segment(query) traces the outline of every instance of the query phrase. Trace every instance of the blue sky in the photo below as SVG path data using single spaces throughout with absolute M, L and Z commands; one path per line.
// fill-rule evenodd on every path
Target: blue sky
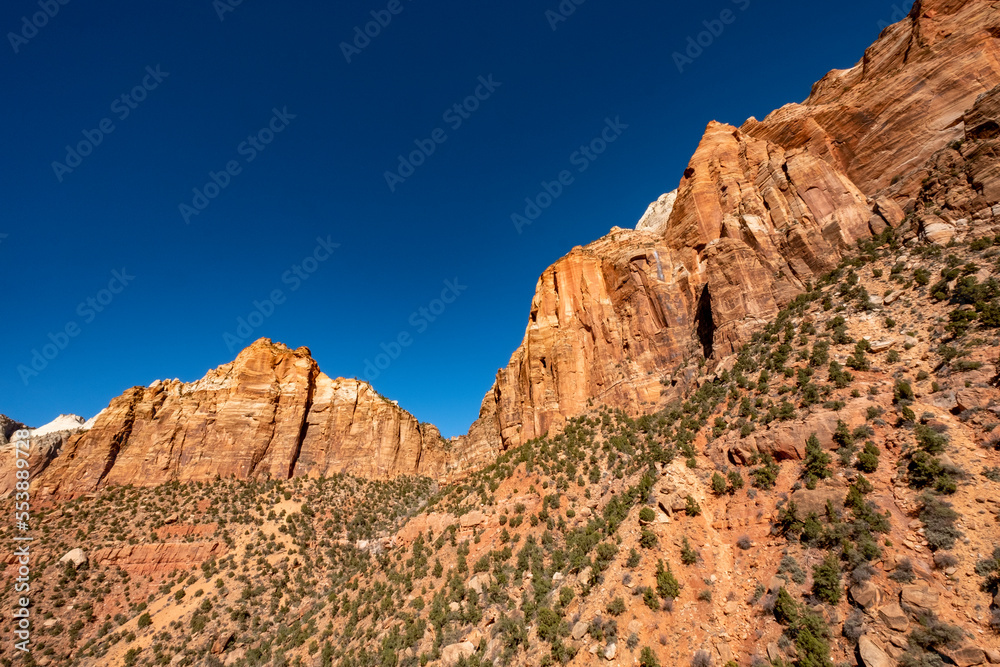
M 37 426 L 64 412 L 92 416 L 123 390 L 161 378 L 197 379 L 260 336 L 308 348 L 328 375 L 369 378 L 377 389 L 449 436 L 466 432 L 495 376 L 522 339 L 536 279 L 553 260 L 619 226 L 633 226 L 649 202 L 675 187 L 709 120 L 736 123 L 806 97 L 813 82 L 831 68 L 851 67 L 903 3 L 848 0 L 834 5 L 772 0 L 617 3 L 596 0 L 473 2 L 444 7 L 419 0 L 273 3 L 221 0 L 86 3 L 81 0 L 11 0 L 0 11 L 2 116 L 0 267 L 6 314 L 0 363 L 0 413 Z M 516 228 L 511 218 L 565 171 L 571 174 L 558 197 L 529 225 Z M 611 125 L 614 139 L 600 155 L 578 152 Z M 678 68 L 678 58 L 700 34 L 703 48 Z M 401 338 L 409 343 L 392 359 L 376 357 Z

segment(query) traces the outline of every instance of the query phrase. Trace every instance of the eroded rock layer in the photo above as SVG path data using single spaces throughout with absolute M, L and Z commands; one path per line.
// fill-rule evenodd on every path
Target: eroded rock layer
M 995 2 L 980 0 L 917 0 L 907 18 L 885 30 L 853 68 L 832 71 L 816 84 L 809 98 L 800 104 L 788 104 L 760 121 L 751 118 L 743 127 L 746 132 L 789 148 L 808 148 L 811 153 L 838 167 L 868 196 L 887 188 L 902 202 L 913 197 L 921 182 L 917 172 L 932 155 L 963 135 L 962 118 L 978 96 L 1000 83 L 1000 12 Z
M 63 446 L 63 452 L 38 473 L 34 484 L 45 492 L 62 496 L 92 492 L 106 485 L 156 485 L 171 481 L 207 481 L 216 477 L 244 479 L 259 477 L 284 479 L 297 475 L 328 476 L 342 471 L 372 478 L 419 474 L 444 477 L 448 472 L 449 447 L 434 426 L 419 423 L 414 417 L 358 380 L 332 379 L 322 373 L 306 348 L 291 349 L 264 339 L 244 350 L 233 363 L 220 366 L 195 383 L 171 381 L 131 389 L 112 401 L 90 431 L 70 438 Z

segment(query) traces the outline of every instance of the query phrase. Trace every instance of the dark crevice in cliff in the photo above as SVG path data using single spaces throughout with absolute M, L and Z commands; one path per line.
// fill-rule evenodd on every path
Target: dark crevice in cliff
M 142 396 L 142 390 L 133 390 L 128 409 L 122 426 L 115 434 L 110 444 L 104 468 L 100 476 L 94 486 L 95 491 L 105 479 L 109 475 L 117 460 L 118 455 L 126 447 L 134 425 L 135 419 L 135 409 Z
M 707 359 L 712 356 L 714 348 L 714 337 L 716 328 L 713 317 L 709 287 L 706 285 L 703 289 L 698 304 L 696 315 L 696 327 L 697 335 L 701 344 L 704 356 Z
M 309 425 L 309 415 L 311 411 L 313 403 L 316 380 L 316 369 L 312 368 L 308 375 L 307 391 L 304 404 L 302 420 L 300 424 L 299 432 L 292 452 L 290 458 L 287 476 L 290 480 L 293 477 L 296 465 L 299 459 L 303 444 L 307 434 Z

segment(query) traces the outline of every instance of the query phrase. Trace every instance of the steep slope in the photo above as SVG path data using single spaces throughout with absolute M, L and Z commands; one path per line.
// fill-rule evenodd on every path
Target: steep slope
M 438 477 L 448 474 L 448 445 L 433 426 L 424 424 L 376 393 L 367 383 L 324 376 L 306 348 L 292 350 L 263 338 L 244 350 L 234 362 L 216 368 L 198 382 L 158 381 L 147 387 L 134 387 L 113 401 L 88 432 L 69 439 L 62 452 L 34 481 L 46 493 L 70 497 L 112 485 L 151 486 L 171 481 L 190 482 L 211 480 L 218 477 L 286 479 L 296 475 L 327 476 L 343 471 L 374 478 L 416 473 Z
M 513 448 L 460 482 L 439 488 L 426 479 L 365 480 L 343 474 L 320 478 L 213 480 L 148 488 L 110 487 L 70 502 L 32 504 L 39 530 L 31 552 L 42 566 L 32 571 L 32 608 L 42 627 L 34 641 L 37 664 L 69 667 L 315 665 L 324 667 L 601 664 L 726 667 L 859 665 L 865 667 L 1000 664 L 1000 385 L 1000 221 L 961 233 L 950 248 L 915 241 L 914 229 L 886 230 L 761 327 L 726 370 L 693 369 L 692 389 L 673 404 L 635 418 L 603 406 L 569 420 L 562 431 Z M 18 563 L 0 564 L 0 604 L 12 607 Z M 78 546 L 77 563 L 51 566 Z M 14 525 L 0 526 L 0 540 L 17 536 Z

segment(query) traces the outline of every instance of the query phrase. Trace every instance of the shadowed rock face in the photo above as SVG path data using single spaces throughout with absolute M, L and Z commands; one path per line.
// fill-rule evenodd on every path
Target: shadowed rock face
M 435 427 L 419 423 L 415 418 L 358 380 L 332 379 L 321 373 L 306 347 L 293 350 L 265 339 L 244 350 L 233 363 L 220 366 L 195 383 L 157 382 L 147 388 L 135 387 L 114 400 L 89 432 L 69 438 L 61 454 L 40 471 L 34 483 L 45 491 L 63 496 L 92 492 L 106 485 L 156 485 L 171 481 L 205 481 L 219 477 L 284 479 L 297 475 L 321 476 L 344 472 L 375 478 L 419 474 L 441 477 L 448 474 L 448 446 Z

